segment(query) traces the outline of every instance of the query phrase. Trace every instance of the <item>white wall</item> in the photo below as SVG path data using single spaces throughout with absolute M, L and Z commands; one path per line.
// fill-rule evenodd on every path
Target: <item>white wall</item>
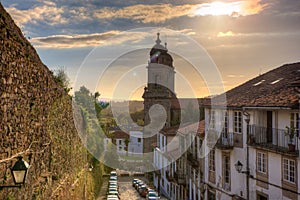
M 141 155 L 143 152 L 143 133 L 140 131 L 130 131 L 130 134 L 129 132 L 130 137 L 129 139 L 130 141 L 128 145 L 129 156 L 130 154 L 133 155 Z M 139 141 L 140 138 L 140 143 Z

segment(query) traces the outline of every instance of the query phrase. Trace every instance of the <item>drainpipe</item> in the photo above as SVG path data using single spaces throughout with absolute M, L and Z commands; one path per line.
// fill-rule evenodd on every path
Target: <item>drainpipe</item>
M 249 130 L 250 114 L 248 112 L 244 111 L 243 110 L 243 114 L 246 118 L 245 119 L 246 125 L 247 123 L 246 134 L 246 186 L 247 196 L 247 200 L 250 200 L 250 195 L 249 186 L 250 176 L 249 159 L 249 147 L 248 143 L 249 137 Z

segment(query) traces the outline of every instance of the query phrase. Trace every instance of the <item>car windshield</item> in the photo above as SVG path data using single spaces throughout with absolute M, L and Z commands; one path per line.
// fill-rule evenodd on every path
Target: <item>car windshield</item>
M 113 176 L 117 176 L 117 175 L 116 171 L 112 171 L 110 175 Z
M 116 195 L 109 195 L 106 197 L 111 198 L 118 198 L 118 196 Z
M 118 195 L 118 192 L 116 191 L 109 191 L 109 194 L 113 194 Z
M 155 192 L 149 192 L 148 195 L 150 197 L 156 197 L 157 196 Z

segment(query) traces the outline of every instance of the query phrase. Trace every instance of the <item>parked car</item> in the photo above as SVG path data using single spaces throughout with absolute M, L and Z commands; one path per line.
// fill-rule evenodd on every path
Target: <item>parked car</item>
M 115 171 L 111 171 L 110 176 L 116 176 L 117 178 L 117 172 Z
M 119 196 L 119 195 L 118 191 L 112 190 L 107 192 L 109 193 L 106 195 L 114 195 Z
M 140 196 L 145 197 L 146 197 L 147 193 L 148 193 L 149 189 L 147 186 L 146 188 L 142 190 L 138 193 L 140 193 Z
M 117 197 L 108 197 L 107 200 L 119 200 L 119 198 Z
M 138 192 L 141 196 L 142 191 L 147 189 L 147 186 L 144 184 L 142 185 L 138 188 Z
M 119 200 L 119 196 L 117 195 L 107 195 L 107 200 Z
M 139 180 L 137 180 L 133 183 L 133 187 L 136 188 L 138 183 L 142 181 L 138 179 Z
M 109 187 L 113 186 L 118 187 L 118 183 L 116 182 L 111 182 L 110 184 L 109 182 Z
M 144 184 L 144 182 L 140 180 L 139 182 L 138 180 L 135 186 L 135 187 L 137 191 L 139 187 Z
M 117 192 L 118 194 L 118 189 L 115 187 L 109 187 L 108 190 L 108 194 Z
M 137 182 L 138 181 L 141 179 L 133 179 L 132 182 L 132 186 L 135 187 L 135 185 Z
M 160 198 L 158 194 L 155 190 L 148 190 L 148 192 L 146 196 L 146 200 L 159 200 Z
M 113 183 L 117 184 L 117 181 L 115 180 L 109 180 L 109 184 Z
M 117 176 L 110 176 L 110 180 L 117 180 Z
M 108 188 L 108 191 L 110 189 L 114 189 L 118 190 L 118 186 L 114 185 L 110 185 Z

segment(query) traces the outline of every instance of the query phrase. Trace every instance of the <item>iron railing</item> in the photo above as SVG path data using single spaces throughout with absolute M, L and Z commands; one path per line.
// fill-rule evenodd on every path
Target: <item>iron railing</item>
M 296 129 L 294 135 L 291 139 L 290 137 L 291 136 L 286 134 L 286 130 L 281 129 L 271 128 L 254 125 L 249 125 L 249 133 L 248 144 L 253 145 L 257 145 L 276 150 L 287 152 L 298 152 L 298 132 Z
M 233 139 L 233 133 L 228 133 L 222 132 L 216 144 L 216 147 L 219 148 L 224 149 L 228 149 L 233 148 L 234 144 Z
M 197 154 L 196 152 L 192 152 L 192 150 L 188 150 L 187 153 L 187 159 L 192 166 L 193 167 L 198 168 L 199 166 L 199 159 L 197 158 Z
M 174 172 L 174 178 L 176 182 L 180 185 L 186 185 L 186 174 L 181 170 L 177 170 L 179 171 Z

